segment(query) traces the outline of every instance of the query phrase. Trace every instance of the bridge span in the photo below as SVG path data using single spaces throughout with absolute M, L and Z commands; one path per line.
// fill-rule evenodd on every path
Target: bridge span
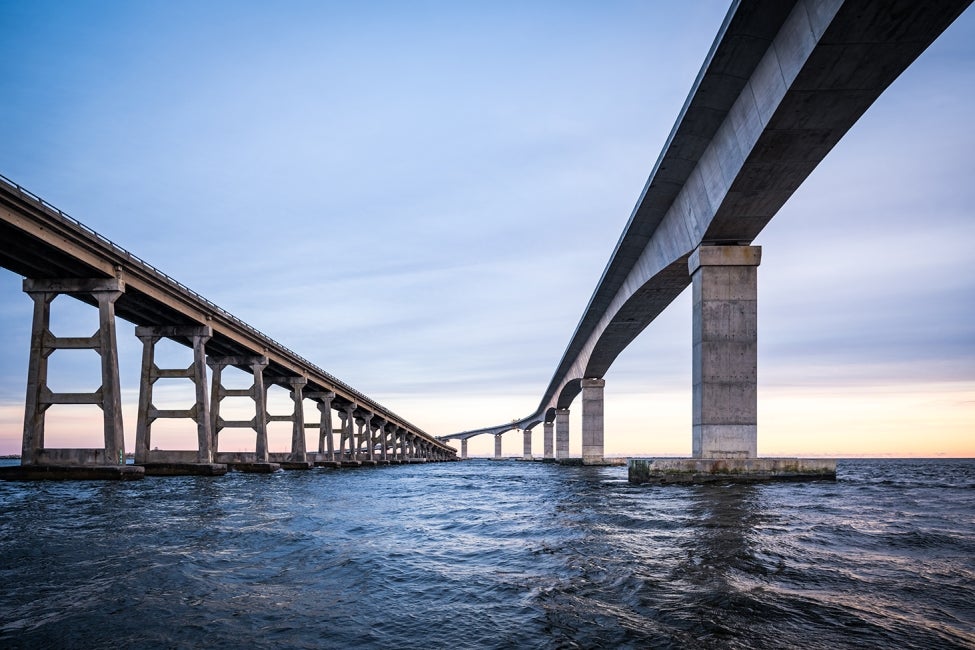
M 324 466 L 354 466 L 456 459 L 455 450 L 145 262 L 0 175 L 0 265 L 25 277 L 23 288 L 34 302 L 21 467 L 0 477 L 138 477 L 144 474 L 193 473 L 222 474 L 229 466 L 256 472 Z M 126 465 L 115 322 L 116 315 L 133 323 L 144 346 L 135 441 L 135 465 Z M 45 412 L 55 404 L 97 404 L 103 412 L 104 447 L 90 449 L 59 449 L 45 447 Z M 48 387 L 48 357 L 58 349 L 94 349 L 101 358 L 101 387 L 93 393 L 56 393 Z M 56 337 L 49 328 L 52 302 L 60 294 L 68 294 L 98 309 L 99 328 L 91 337 Z M 162 418 L 191 418 L 197 426 L 196 450 L 159 450 L 152 440 L 152 423 Z M 153 387 L 158 379 L 187 378 L 195 384 L 196 403 L 186 410 L 160 410 L 153 405 Z M 191 348 L 193 363 L 187 368 L 160 369 L 154 361 L 155 345 L 167 337 Z M 228 428 L 252 429 L 256 439 L 253 453 L 219 451 L 219 433 Z M 268 452 L 267 423 L 282 420 L 293 424 L 290 452 Z M 295 409 L 288 415 L 269 415 L 266 406 L 267 389 L 274 384 L 289 390 Z M 224 419 L 221 406 L 225 397 L 246 397 L 253 401 L 253 417 L 242 420 Z M 222 371 L 232 365 L 254 376 L 250 389 L 229 389 L 222 384 Z M 305 423 L 304 400 L 315 401 L 320 415 L 315 422 Z M 317 444 L 308 451 L 305 432 L 313 429 Z
M 442 440 L 461 440 L 461 456 L 466 456 L 467 439 L 480 435 L 495 435 L 495 456 L 501 457 L 501 434 L 514 429 L 524 430 L 524 458 L 531 458 L 531 430 L 541 423 L 544 428 L 544 458 L 559 460 L 569 457 L 569 406 L 582 393 L 582 463 L 603 464 L 603 424 L 604 376 L 616 358 L 689 284 L 693 287 L 693 381 L 692 462 L 685 467 L 703 467 L 699 461 L 715 458 L 720 466 L 756 466 L 757 446 L 757 273 L 762 251 L 751 243 L 788 199 L 876 99 L 969 5 L 971 0 L 742 0 L 733 2 L 591 298 L 534 413 L 498 425 L 441 436 Z

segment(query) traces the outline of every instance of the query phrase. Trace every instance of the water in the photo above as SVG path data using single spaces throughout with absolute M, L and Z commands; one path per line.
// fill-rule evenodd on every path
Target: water
M 838 482 L 744 486 L 629 486 L 624 468 L 560 467 L 538 463 L 478 461 L 353 470 L 318 470 L 260 475 L 152 478 L 137 482 L 0 483 L 0 647 L 325 648 L 533 648 L 700 647 L 704 648 L 975 647 L 975 461 L 869 461 L 840 461 Z

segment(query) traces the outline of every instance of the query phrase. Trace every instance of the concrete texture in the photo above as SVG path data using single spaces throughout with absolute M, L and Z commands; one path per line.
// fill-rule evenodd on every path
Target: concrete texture
M 752 482 L 774 480 L 836 480 L 836 461 L 831 459 L 765 458 L 733 459 L 655 458 L 632 458 L 628 464 L 628 476 L 631 483 L 641 484 L 650 483 L 671 484 L 730 482 Z
M 584 464 L 602 464 L 604 459 L 604 394 L 605 380 L 594 378 L 582 379 L 582 459 Z
M 24 465 L 5 467 L 0 467 L 0 480 L 16 481 L 53 480 L 138 480 L 144 478 L 146 474 L 144 467 L 133 465 L 75 465 L 69 466 L 47 465 L 29 465 Z
M 522 456 L 524 460 L 532 460 L 532 434 L 531 430 L 526 428 L 523 432 L 523 456 Z
M 556 412 L 555 427 L 555 438 L 556 450 L 555 448 L 556 459 L 565 459 L 569 457 L 569 409 L 560 409 Z
M 228 473 L 228 465 L 219 463 L 167 463 L 147 462 L 140 465 L 144 468 L 146 476 L 169 476 L 188 475 L 219 476 Z
M 757 267 L 761 259 L 761 248 L 752 246 L 701 246 L 689 258 L 689 269 L 692 279 L 692 386 L 692 454 L 694 458 L 753 458 L 757 456 Z
M 554 441 L 553 437 L 554 431 L 554 423 L 550 421 L 543 422 L 543 431 L 544 459 L 554 459 Z

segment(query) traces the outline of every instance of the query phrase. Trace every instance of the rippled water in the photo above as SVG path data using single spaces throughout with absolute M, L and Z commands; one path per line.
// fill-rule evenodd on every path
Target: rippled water
M 0 483 L 0 647 L 516 648 L 635 647 L 827 648 L 844 647 L 975 647 L 975 461 L 840 461 L 837 482 L 743 486 L 629 486 L 625 468 L 560 467 L 541 463 L 473 461 L 354 470 L 318 470 L 260 475 L 232 473 L 222 477 L 159 477 L 131 483 Z

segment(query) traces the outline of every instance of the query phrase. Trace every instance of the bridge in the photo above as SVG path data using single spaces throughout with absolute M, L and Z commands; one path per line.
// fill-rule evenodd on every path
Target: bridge
M 534 413 L 493 426 L 441 436 L 442 440 L 461 440 L 461 457 L 467 456 L 467 440 L 477 435 L 495 435 L 495 457 L 501 457 L 501 435 L 510 430 L 524 430 L 524 458 L 532 458 L 531 430 L 542 423 L 545 459 L 566 461 L 569 451 L 569 408 L 581 392 L 583 464 L 604 464 L 603 404 L 606 372 L 627 346 L 690 284 L 693 292 L 693 410 L 691 459 L 630 461 L 630 480 L 656 479 L 666 474 L 702 476 L 718 470 L 765 476 L 783 474 L 835 475 L 835 463 L 757 458 L 757 273 L 762 251 L 751 243 L 807 177 L 889 85 L 967 8 L 971 0 L 743 0 L 733 3 L 592 296 Z
M 8 179 L 0 177 L 0 266 L 24 276 L 23 289 L 34 303 L 20 468 L 4 468 L 0 478 L 139 478 L 146 474 L 223 474 L 229 467 L 244 471 L 259 472 L 327 466 L 353 466 L 453 460 L 457 451 L 150 265 Z M 143 352 L 133 465 L 126 464 L 115 320 L 117 316 L 134 323 Z M 96 404 L 103 413 L 104 447 L 89 449 L 47 448 L 44 440 L 46 410 L 56 404 Z M 48 357 L 58 349 L 93 349 L 101 360 L 101 386 L 93 393 L 59 393 L 49 390 Z M 50 329 L 52 301 L 65 293 L 98 309 L 99 327 L 90 337 L 56 337 Z M 152 424 L 162 418 L 188 418 L 196 422 L 197 448 L 190 450 L 159 450 L 152 443 Z M 184 410 L 159 409 L 153 405 L 153 388 L 158 379 L 187 378 L 195 385 L 195 404 Z M 157 342 L 169 338 L 192 349 L 192 363 L 186 368 L 159 368 L 153 359 Z M 228 428 L 253 429 L 255 438 L 254 452 L 219 452 L 219 433 Z M 290 452 L 269 453 L 267 423 L 278 420 L 293 424 Z M 269 415 L 266 403 L 267 389 L 274 384 L 288 389 L 295 407 L 289 415 Z M 225 397 L 245 397 L 253 402 L 253 417 L 241 420 L 224 419 L 221 406 Z M 222 372 L 229 367 L 241 368 L 254 378 L 248 389 L 229 389 L 222 384 Z M 304 401 L 314 401 L 320 414 L 316 422 L 305 423 Z M 306 449 L 306 432 L 313 429 L 318 451 Z

